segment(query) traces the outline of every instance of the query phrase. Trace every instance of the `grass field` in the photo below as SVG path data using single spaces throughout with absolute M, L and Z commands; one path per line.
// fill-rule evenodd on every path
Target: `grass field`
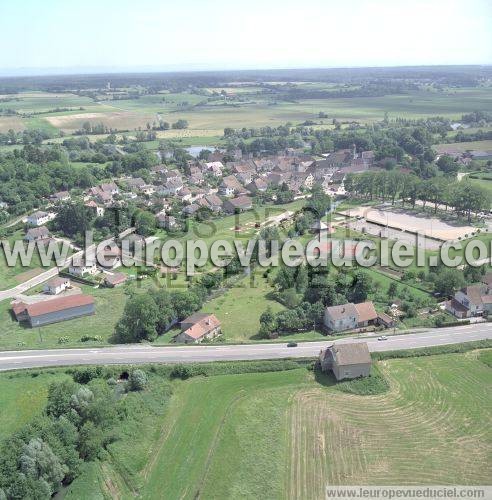
M 379 97 L 304 99 L 293 102 L 283 101 L 274 95 L 262 93 L 255 89 L 238 88 L 232 90 L 244 98 L 240 101 L 215 100 L 208 102 L 206 96 L 186 92 L 177 94 L 167 93 L 142 96 L 138 99 L 107 101 L 97 103 L 88 98 L 69 94 L 49 94 L 33 92 L 19 95 L 19 100 L 7 102 L 5 106 L 24 113 L 52 111 L 56 108 L 72 108 L 67 112 L 52 113 L 31 118 L 34 122 L 16 117 L 1 117 L 0 130 L 6 131 L 10 128 L 18 130 L 35 125 L 59 129 L 69 132 L 80 128 L 83 122 L 101 123 L 124 130 L 132 130 L 139 127 L 145 128 L 146 124 L 160 118 L 171 123 L 184 118 L 190 123 L 188 133 L 194 136 L 215 136 L 221 134 L 225 127 L 241 127 L 275 126 L 290 122 L 298 124 L 306 120 L 317 120 L 320 110 L 329 116 L 323 123 L 329 124 L 333 118 L 342 121 L 358 121 L 366 123 L 382 120 L 387 112 L 389 119 L 442 116 L 457 120 L 463 114 L 476 109 L 492 111 L 492 92 L 487 88 L 456 89 L 440 92 L 417 91 L 402 95 L 390 95 Z M 174 132 L 166 132 L 163 136 L 172 137 Z M 319 88 L 325 88 L 326 84 L 319 84 Z M 310 83 L 309 88 L 317 87 Z
M 43 410 L 46 400 L 48 387 L 51 382 L 55 380 L 59 380 L 63 375 L 51 373 L 47 371 L 42 371 L 39 375 L 34 377 L 19 372 L 19 376 L 13 376 L 7 373 L 0 373 L 0 385 L 1 389 L 0 394 L 0 440 L 5 438 L 17 430 L 32 419 L 32 417 Z
M 456 143 L 440 144 L 435 145 L 434 148 L 437 152 L 463 152 L 472 150 L 487 151 L 492 151 L 492 140 L 484 140 L 482 141 L 460 142 Z
M 121 316 L 127 298 L 124 288 L 108 289 L 104 288 L 96 289 L 83 285 L 81 287 L 84 293 L 94 296 L 96 304 L 96 314 L 94 315 L 32 329 L 22 326 L 10 316 L 10 300 L 0 301 L 0 349 L 11 349 L 19 347 L 36 349 L 74 345 L 83 346 L 100 345 L 100 342 L 80 342 L 81 337 L 86 334 L 101 336 L 104 343 L 108 342 L 114 331 L 115 324 Z M 65 336 L 69 341 L 60 345 L 59 339 Z
M 130 393 L 125 404 L 127 417 L 119 427 L 119 440 L 109 446 L 103 461 L 85 465 L 81 476 L 64 491 L 64 498 L 80 498 L 81 492 L 90 492 L 90 498 L 128 498 L 159 499 L 165 490 L 166 498 L 215 498 L 322 499 L 325 485 L 363 484 L 370 485 L 490 484 L 492 432 L 489 424 L 492 410 L 491 350 L 381 361 L 377 362 L 377 370 L 389 384 L 389 391 L 371 396 L 349 394 L 330 377 L 317 375 L 303 368 L 273 372 L 208 376 L 170 382 L 161 375 L 150 373 L 150 387 L 144 393 Z M 44 404 L 47 386 L 53 379 L 67 376 L 61 370 L 48 373 L 42 370 L 36 378 L 25 372 L 12 378 L 7 374 L 0 375 L 1 397 L 0 426 L 4 436 L 19 428 L 18 414 L 24 422 L 37 413 Z M 30 407 L 14 397 L 17 391 L 33 391 L 36 403 Z

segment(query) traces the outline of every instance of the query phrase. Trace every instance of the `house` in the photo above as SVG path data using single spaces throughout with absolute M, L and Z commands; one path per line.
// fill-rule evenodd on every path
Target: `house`
M 244 192 L 244 188 L 234 175 L 229 176 L 225 177 L 219 187 L 219 194 L 223 196 L 232 197 L 236 194 Z
M 125 182 L 127 186 L 130 190 L 141 190 L 145 185 L 146 187 L 146 183 L 142 178 L 138 177 L 139 178 L 131 178 L 125 181 Z
M 116 195 L 119 194 L 119 189 L 117 185 L 113 182 L 109 182 L 111 183 L 104 183 L 99 186 L 99 189 L 103 192 L 109 194 L 111 197 Z
M 108 269 L 115 269 L 121 265 L 121 250 L 116 247 L 106 247 L 100 252 L 96 256 L 98 264 L 103 268 Z
M 30 304 L 26 304 L 20 301 L 14 301 L 12 304 L 12 309 L 16 319 L 20 322 L 25 322 L 32 328 L 68 320 L 84 316 L 93 315 L 95 312 L 95 302 L 92 296 L 81 294 L 63 296 Z
M 262 192 L 266 191 L 268 186 L 266 181 L 262 178 L 258 178 L 246 185 L 246 188 L 253 194 L 257 194 L 258 192 Z
M 45 224 L 54 219 L 55 215 L 56 214 L 49 213 L 42 211 L 36 211 L 27 217 L 27 223 L 32 226 L 37 226 L 37 227 L 45 225 Z
M 176 218 L 174 216 L 166 215 L 165 213 L 161 212 L 161 213 L 157 214 L 156 218 L 157 220 L 157 225 L 161 228 L 165 228 L 163 229 L 170 230 L 175 229 L 178 225 Z
M 205 165 L 206 169 L 212 173 L 216 176 L 221 176 L 224 169 L 224 164 L 220 161 L 212 161 L 210 162 L 206 162 Z
M 346 379 L 352 379 L 360 377 L 366 377 L 370 375 L 371 365 L 372 362 L 367 343 L 363 342 L 339 343 L 333 345 L 322 351 L 319 358 L 322 371 L 326 372 L 331 370 L 338 381 Z
M 115 272 L 117 273 L 107 274 L 105 275 L 104 282 L 107 287 L 113 288 L 118 287 L 122 285 L 127 281 L 128 277 L 129 276 L 123 273 Z
M 50 234 L 48 229 L 44 226 L 40 226 L 40 227 L 31 228 L 27 230 L 24 240 L 29 242 L 34 241 L 32 242 L 46 240 L 50 238 Z
M 57 203 L 58 202 L 66 201 L 70 200 L 70 193 L 67 191 L 63 191 L 55 193 L 54 194 L 50 196 L 50 198 L 53 202 Z
M 206 313 L 194 313 L 181 322 L 181 333 L 175 337 L 175 341 L 181 343 L 199 343 L 206 339 L 212 339 L 219 335 L 221 326 L 220 322 L 215 315 Z
M 487 284 L 483 283 L 464 287 L 455 293 L 454 298 L 446 302 L 445 306 L 446 310 L 458 318 L 465 318 L 487 314 L 492 312 L 492 288 Z
M 211 194 L 211 195 L 206 196 L 197 200 L 197 204 L 202 207 L 207 208 L 213 211 L 214 212 L 218 212 L 221 210 L 223 203 L 221 199 L 216 195 L 215 194 Z
M 94 211 L 97 217 L 101 217 L 104 216 L 105 211 L 104 207 L 99 206 L 95 201 L 91 200 L 86 203 L 85 202 L 85 206 L 89 208 Z
M 52 295 L 57 295 L 63 292 L 67 289 L 71 287 L 71 283 L 69 278 L 57 276 L 58 277 L 53 278 L 44 284 L 43 288 L 43 292 Z
M 173 197 L 177 193 L 182 189 L 184 185 L 182 180 L 179 178 L 173 178 L 165 183 L 164 185 L 157 188 L 157 192 L 162 195 L 166 196 L 167 195 L 172 195 Z
M 371 300 L 363 303 L 356 304 L 350 303 L 326 307 L 324 317 L 324 324 L 327 329 L 334 332 L 340 332 L 342 331 L 365 327 L 377 321 L 378 315 Z
M 190 201 L 192 197 L 192 192 L 185 186 L 176 193 L 177 197 L 183 202 Z
M 193 215 L 200 209 L 200 205 L 194 203 L 189 205 L 188 205 L 183 208 L 183 213 L 189 216 Z
M 79 277 L 83 277 L 87 275 L 96 275 L 99 271 L 95 263 L 91 265 L 81 264 L 77 264 L 73 262 L 69 267 L 69 274 Z
M 247 196 L 241 196 L 236 198 L 230 199 L 225 201 L 223 205 L 223 210 L 228 213 L 232 214 L 252 209 L 253 204 L 251 198 Z

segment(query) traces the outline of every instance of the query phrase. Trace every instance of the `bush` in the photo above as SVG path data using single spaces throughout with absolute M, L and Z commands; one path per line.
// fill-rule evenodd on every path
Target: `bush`
M 148 382 L 148 378 L 144 371 L 139 369 L 135 369 L 130 373 L 127 385 L 128 390 L 133 391 L 139 391 L 144 390 Z
M 85 384 L 89 383 L 92 379 L 100 378 L 102 374 L 102 368 L 98 366 L 99 367 L 89 367 L 77 370 L 72 373 L 73 380 L 80 384 Z

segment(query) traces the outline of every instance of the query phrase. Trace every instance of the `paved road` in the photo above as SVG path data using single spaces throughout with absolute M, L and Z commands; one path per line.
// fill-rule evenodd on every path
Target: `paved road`
M 102 348 L 68 349 L 39 350 L 35 351 L 16 351 L 0 352 L 0 370 L 84 364 L 122 364 L 196 362 L 206 362 L 222 360 L 243 360 L 276 359 L 291 357 L 316 357 L 321 349 L 333 343 L 328 341 L 298 343 L 297 347 L 290 348 L 284 343 L 237 345 L 217 345 L 156 347 L 147 345 L 131 345 Z M 338 340 L 339 343 L 356 341 L 361 342 L 367 341 L 372 352 L 450 344 L 492 338 L 492 322 L 458 327 L 437 329 L 402 335 L 391 336 L 385 341 L 378 341 L 377 338 L 353 339 L 347 338 Z

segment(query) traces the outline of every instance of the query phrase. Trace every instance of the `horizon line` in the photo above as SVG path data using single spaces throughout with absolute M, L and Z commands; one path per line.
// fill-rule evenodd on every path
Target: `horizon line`
M 121 67 L 48 67 L 44 68 L 24 67 L 0 69 L 0 79 L 13 78 L 45 77 L 56 76 L 91 76 L 111 74 L 118 75 L 174 73 L 200 73 L 213 72 L 217 73 L 267 71 L 337 70 L 364 69 L 444 68 L 485 68 L 492 67 L 492 62 L 469 64 L 462 63 L 446 64 L 412 64 L 390 65 L 370 65 L 366 66 L 360 65 L 336 66 L 293 66 L 289 67 L 279 66 L 262 66 L 258 67 L 248 66 L 230 68 L 217 66 L 203 67 L 199 64 L 193 65 L 176 65 L 175 69 L 171 65 L 165 68 L 160 68 L 155 66 Z

